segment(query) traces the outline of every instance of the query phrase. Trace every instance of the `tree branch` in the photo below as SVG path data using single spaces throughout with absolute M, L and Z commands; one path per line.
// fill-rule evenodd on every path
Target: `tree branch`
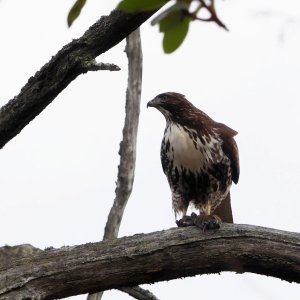
M 140 30 L 138 29 L 126 37 L 126 49 L 125 49 L 128 59 L 128 80 L 126 98 L 125 121 L 123 131 L 123 138 L 120 144 L 120 148 L 119 152 L 120 158 L 120 164 L 118 168 L 118 173 L 117 186 L 115 192 L 116 196 L 112 208 L 111 208 L 105 228 L 104 236 L 103 240 L 112 239 L 117 238 L 124 211 L 128 200 L 131 194 L 134 178 L 136 155 L 136 145 L 139 119 L 142 79 L 142 68 L 143 64 L 142 59 L 142 52 L 140 36 Z M 125 287 L 121 290 L 140 300 L 153 300 L 157 299 L 153 294 L 139 287 Z M 99 300 L 102 298 L 103 292 L 88 295 L 87 300 Z
M 118 235 L 119 229 L 122 219 L 124 210 L 131 193 L 134 179 L 136 155 L 136 147 L 140 108 L 142 77 L 142 55 L 140 34 L 138 29 L 127 37 L 126 52 L 128 59 L 128 81 L 126 97 L 126 111 L 125 122 L 123 130 L 123 138 L 120 144 L 119 154 L 120 156 L 120 164 L 118 168 L 118 175 L 115 193 L 116 195 L 113 205 L 109 214 L 104 233 L 104 240 L 116 238 Z
M 96 60 L 92 60 L 87 62 L 86 62 L 82 64 L 82 69 L 84 72 L 93 71 L 105 70 L 112 71 L 117 71 L 121 70 L 120 67 L 114 64 L 108 63 L 97 63 Z
M 90 243 L 85 245 L 46 250 L 19 258 L 0 262 L 0 299 L 52 299 L 116 288 L 160 281 L 201 274 L 218 273 L 224 271 L 231 271 L 240 273 L 249 272 L 276 277 L 287 281 L 300 283 L 300 234 L 255 226 L 245 225 L 223 224 L 220 230 L 202 232 L 197 227 L 178 228 L 147 234 L 143 234 L 95 243 Z
M 90 70 L 86 65 L 93 64 L 95 58 L 108 50 L 117 44 L 149 18 L 155 11 L 128 14 L 114 9 L 109 16 L 104 16 L 86 31 L 82 37 L 74 40 L 65 46 L 45 65 L 34 75 L 22 89 L 20 93 L 0 109 L 0 149 L 10 140 L 15 136 L 31 121 L 51 103 L 59 93 L 63 90 L 78 76 Z
M 138 286 L 133 286 L 135 287 L 122 287 L 118 289 L 128 294 L 134 298 L 140 300 L 158 300 L 158 298 L 152 293 L 148 290 L 142 288 Z
M 210 3 L 208 4 L 204 1 L 206 0 L 199 0 L 200 5 L 197 8 L 194 13 L 193 13 L 188 14 L 195 20 L 197 20 L 205 22 L 214 22 L 219 26 L 228 31 L 228 29 L 224 23 L 220 20 L 216 13 L 214 0 L 210 0 Z M 198 12 L 203 8 L 204 8 L 209 12 L 210 16 L 206 18 L 199 17 L 197 16 Z

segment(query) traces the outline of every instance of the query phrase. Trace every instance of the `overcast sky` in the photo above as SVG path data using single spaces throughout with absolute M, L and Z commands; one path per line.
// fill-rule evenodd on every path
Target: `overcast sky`
M 236 138 L 240 153 L 241 176 L 238 185 L 232 187 L 233 208 L 235 223 L 252 224 L 292 231 L 300 231 L 299 211 L 300 207 L 300 143 L 299 139 L 300 117 L 300 5 L 298 0 L 251 0 L 216 1 L 219 15 L 230 31 L 226 32 L 213 24 L 193 23 L 187 38 L 181 48 L 172 55 L 164 55 L 161 45 L 162 36 L 147 22 L 142 27 L 144 62 L 143 86 L 135 183 L 133 192 L 126 209 L 119 236 L 163 230 L 175 226 L 169 187 L 161 168 L 159 150 L 165 123 L 162 115 L 154 109 L 146 109 L 146 103 L 160 92 L 173 91 L 185 94 L 189 100 L 216 120 L 225 123 L 240 133 Z M 0 215 L 0 246 L 28 243 L 41 248 L 51 246 L 76 245 L 100 240 L 113 199 L 119 158 L 117 154 L 123 125 L 125 92 L 127 79 L 127 63 L 123 42 L 99 58 L 98 62 L 112 62 L 122 67 L 120 72 L 98 72 L 82 75 L 73 82 L 34 120 L 16 137 L 1 150 L 0 161 L 1 206 Z M 66 24 L 67 13 L 75 0 L 1 0 L 0 5 L 0 104 L 3 105 L 17 94 L 30 77 L 54 55 L 63 45 L 78 37 L 103 14 L 108 14 L 118 1 L 106 0 L 88 0 L 82 14 L 69 30 Z M 161 299 L 181 299 L 185 297 L 219 299 L 281 299 L 288 297 L 296 299 L 300 292 L 299 286 L 271 278 L 250 274 L 241 275 L 223 273 L 219 275 L 200 276 L 146 286 Z M 104 299 L 132 299 L 127 295 L 116 291 L 105 292 Z M 83 295 L 71 299 L 86 299 Z

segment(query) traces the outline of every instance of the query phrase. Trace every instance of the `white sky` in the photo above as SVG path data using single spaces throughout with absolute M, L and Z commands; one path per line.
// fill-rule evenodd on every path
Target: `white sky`
M 146 103 L 157 94 L 166 91 L 176 91 L 185 94 L 189 100 L 216 120 L 225 123 L 239 132 L 237 140 L 240 151 L 241 176 L 239 184 L 232 187 L 233 209 L 236 223 L 252 224 L 299 232 L 300 154 L 299 132 L 300 124 L 299 84 L 300 66 L 300 5 L 298 0 L 251 0 L 233 0 L 217 2 L 220 17 L 230 29 L 229 34 L 213 24 L 193 23 L 184 45 L 172 55 L 163 54 L 158 27 L 150 27 L 149 22 L 142 26 L 144 61 L 143 90 L 138 145 L 136 176 L 133 193 L 126 209 L 119 236 L 167 229 L 175 226 L 171 206 L 170 191 L 160 165 L 159 148 L 165 124 L 162 114 L 152 109 L 146 110 Z M 49 107 L 1 150 L 0 161 L 1 206 L 0 215 L 0 246 L 27 243 L 40 247 L 82 244 L 100 240 L 113 199 L 119 158 L 117 154 L 123 125 L 125 92 L 127 79 L 127 64 L 123 42 L 99 58 L 98 61 L 116 63 L 123 69 L 119 72 L 98 72 L 80 76 L 63 91 Z M 64 45 L 81 34 L 103 14 L 108 14 L 118 1 L 89 0 L 81 16 L 69 30 L 66 25 L 66 16 L 74 1 L 47 0 L 1 0 L 0 5 L 0 106 L 19 93 L 28 79 Z M 299 286 L 271 278 L 251 274 L 241 275 L 223 273 L 219 275 L 199 276 L 186 279 L 159 283 L 148 287 L 161 299 L 181 299 L 185 297 L 219 299 L 280 299 L 288 297 L 295 299 L 300 292 Z M 127 295 L 116 291 L 105 292 L 104 299 L 132 299 Z M 71 299 L 86 299 L 83 295 Z

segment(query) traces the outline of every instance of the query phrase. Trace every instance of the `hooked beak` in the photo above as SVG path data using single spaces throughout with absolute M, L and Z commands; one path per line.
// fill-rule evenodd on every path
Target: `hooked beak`
M 147 103 L 147 108 L 150 107 L 156 107 L 160 105 L 161 104 L 160 99 L 156 97 L 157 98 L 155 98 Z

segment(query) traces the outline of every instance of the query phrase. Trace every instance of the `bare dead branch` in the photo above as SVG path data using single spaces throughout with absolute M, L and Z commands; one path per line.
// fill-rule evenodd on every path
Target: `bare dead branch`
M 117 238 L 125 207 L 132 191 L 134 176 L 136 156 L 136 145 L 139 119 L 142 79 L 142 68 L 143 64 L 142 59 L 142 51 L 139 28 L 126 38 L 126 52 L 128 59 L 128 81 L 126 97 L 125 121 L 123 131 L 123 138 L 120 144 L 120 148 L 119 152 L 120 158 L 120 163 L 118 170 L 117 186 L 115 192 L 116 196 L 112 207 L 109 214 L 105 229 L 103 241 L 104 240 Z M 158 299 L 148 291 L 138 287 L 127 287 L 122 289 L 122 291 L 127 292 L 138 300 L 149 300 Z M 103 292 L 88 295 L 87 300 L 99 300 L 102 298 Z
M 224 271 L 231 271 L 239 273 L 249 272 L 271 276 L 292 282 L 300 283 L 300 234 L 255 226 L 249 225 L 223 224 L 220 230 L 203 232 L 196 227 L 178 228 L 147 234 L 143 234 L 95 243 L 90 243 L 85 245 L 46 250 L 22 257 L 5 261 L 0 261 L 0 300 L 16 299 L 53 299 L 91 292 L 155 282 L 200 274 L 218 273 Z
M 126 52 L 128 59 L 128 81 L 126 97 L 126 111 L 125 122 L 123 130 L 123 138 L 120 144 L 119 154 L 120 156 L 120 164 L 118 168 L 118 175 L 115 192 L 116 196 L 107 221 L 104 234 L 104 240 L 117 238 L 124 210 L 132 190 L 134 178 L 136 155 L 136 145 L 139 119 L 140 109 L 141 90 L 142 80 L 142 54 L 140 36 L 139 30 L 137 30 L 127 37 Z
M 122 287 L 118 289 L 128 294 L 134 298 L 140 300 L 158 300 L 158 298 L 152 293 L 148 290 L 142 288 L 138 286 L 134 286 L 136 287 Z
M 32 77 L 28 81 L 19 94 L 0 109 L 0 149 L 10 140 L 15 136 L 31 121 L 51 103 L 61 91 L 65 89 L 77 76 L 88 71 L 86 67 L 87 63 L 93 62 L 96 57 L 105 52 L 117 44 L 149 18 L 155 11 L 128 14 L 114 9 L 109 16 L 104 16 L 86 31 L 82 37 L 74 40 L 65 46 L 45 65 Z

